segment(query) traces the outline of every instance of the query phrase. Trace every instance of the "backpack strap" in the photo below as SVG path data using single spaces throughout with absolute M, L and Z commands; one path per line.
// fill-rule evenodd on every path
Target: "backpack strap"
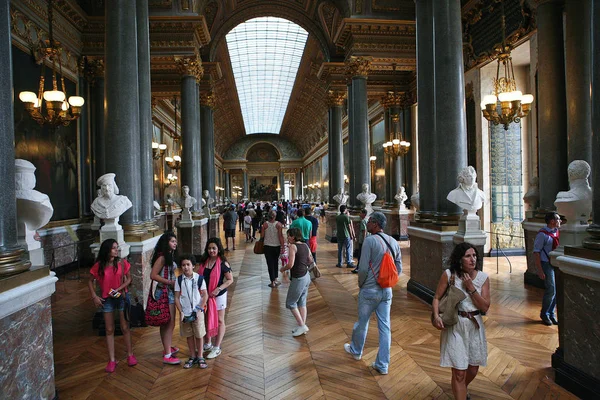
M 389 244 L 380 233 L 376 233 L 376 235 L 380 237 L 385 243 L 390 251 L 390 252 L 392 255 L 395 263 L 395 260 L 396 256 L 394 252 Z
M 177 278 L 180 289 L 181 290 L 182 285 L 182 281 L 183 275 L 179 275 Z

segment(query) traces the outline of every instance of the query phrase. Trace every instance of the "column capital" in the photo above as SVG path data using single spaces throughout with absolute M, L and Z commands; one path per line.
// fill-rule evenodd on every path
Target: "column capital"
M 403 103 L 405 95 L 405 93 L 401 92 L 388 91 L 385 96 L 384 95 L 381 99 L 381 103 L 385 110 L 394 107 L 400 107 Z
M 326 101 L 328 106 L 330 107 L 343 106 L 347 93 L 344 91 L 336 91 L 330 90 L 327 92 L 327 96 Z
M 207 107 L 214 108 L 216 103 L 214 92 L 210 91 L 205 91 L 207 92 L 201 92 L 200 95 L 200 102 L 201 106 L 205 106 Z
M 176 56 L 175 59 L 178 71 L 180 72 L 183 77 L 188 76 L 193 76 L 198 83 L 201 80 L 204 74 L 204 70 L 202 64 L 202 62 L 198 55 L 194 56 L 184 57 L 180 56 Z
M 367 77 L 369 72 L 371 63 L 372 57 L 354 56 L 350 56 L 345 62 L 345 66 L 346 70 L 345 73 L 347 78 L 360 77 Z
M 104 59 L 100 57 L 82 57 L 80 60 L 78 67 L 79 67 L 79 75 L 84 76 L 87 81 L 92 83 L 98 78 L 104 78 L 105 70 Z

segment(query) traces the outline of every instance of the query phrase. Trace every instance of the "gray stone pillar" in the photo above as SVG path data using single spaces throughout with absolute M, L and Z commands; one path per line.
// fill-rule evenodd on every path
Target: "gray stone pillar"
M 202 180 L 204 190 L 209 190 L 211 197 L 215 198 L 215 153 L 214 130 L 213 110 L 214 106 L 214 97 L 213 93 L 201 93 L 200 100 L 201 137 L 202 167 Z
M 413 193 L 412 194 L 413 178 L 413 167 L 412 169 L 414 147 L 412 142 L 407 154 L 403 157 L 402 161 L 403 177 L 399 185 L 405 185 L 406 193 L 409 199 Z M 412 130 L 412 112 L 411 108 L 413 103 L 412 96 L 406 96 L 403 106 L 403 137 L 405 141 L 411 142 Z
M 438 190 L 438 201 L 435 217 L 437 223 L 456 225 L 458 219 L 463 213 L 460 207 L 446 200 L 447 194 L 457 187 L 457 177 L 460 170 L 467 166 L 466 124 L 465 101 L 464 70 L 462 52 L 462 33 L 460 0 L 437 1 L 433 7 L 435 46 L 435 118 L 437 127 L 443 126 L 443 130 L 436 130 L 435 137 L 435 145 L 438 151 L 443 151 L 443 156 L 434 157 L 437 179 L 430 181 L 425 178 L 422 186 L 435 185 Z M 431 155 L 424 160 L 433 160 Z M 421 111 L 428 112 L 426 108 Z
M 386 207 L 391 207 L 393 206 L 392 202 L 393 198 L 391 188 L 392 187 L 391 178 L 392 174 L 391 169 L 391 156 L 386 154 L 384 150 L 384 154 L 385 184 L 385 199 Z M 387 97 L 383 97 L 381 101 L 384 108 L 384 124 L 385 138 L 386 142 L 390 140 L 391 125 L 390 122 L 390 112 L 389 105 L 387 101 Z M 393 92 L 389 92 L 388 95 L 393 94 Z
M 91 136 L 89 120 L 90 116 L 90 95 L 89 97 L 90 86 L 88 80 L 85 76 L 85 62 L 81 62 L 79 66 L 80 67 L 79 84 L 79 91 L 78 95 L 85 99 L 85 103 L 81 110 L 81 114 L 77 122 L 80 134 L 79 141 L 78 161 L 80 166 L 79 182 L 80 192 L 80 216 L 91 216 L 92 214 L 90 207 L 93 200 L 96 196 L 95 183 L 93 179 L 91 161 L 92 157 L 91 150 Z
M 590 73 L 591 67 L 591 38 L 592 34 L 591 27 L 591 0 L 566 0 L 566 76 L 567 84 L 566 89 L 567 111 L 568 147 L 568 162 L 576 160 L 584 160 L 591 164 L 592 154 L 592 147 L 591 102 L 590 91 L 591 77 Z
M 14 122 L 12 60 L 9 0 L 1 0 L 0 5 L 0 54 L 4 55 L 0 60 L 0 81 L 4 83 L 0 88 L 0 98 L 4 107 L 0 108 L 0 160 L 0 174 L 3 178 L 2 190 L 0 192 L 0 277 L 23 272 L 29 269 L 31 265 L 29 261 L 25 259 L 25 250 L 18 245 L 17 236 L 16 202 L 15 193 L 15 162 L 14 139 Z
M 346 93 L 333 91 L 328 91 L 327 100 L 329 108 L 328 121 L 328 135 L 329 173 L 329 203 L 334 203 L 333 197 L 337 194 L 339 188 L 344 188 L 344 165 L 343 152 L 342 129 L 342 109 Z
M 390 202 L 395 209 L 396 206 L 394 196 L 397 194 L 398 188 L 402 183 L 403 166 L 402 163 L 403 161 L 401 157 L 398 157 L 391 155 L 388 160 L 390 164 L 390 183 L 389 187 L 390 193 Z M 399 104 L 393 106 L 390 110 L 390 118 L 389 125 L 390 123 L 389 141 L 397 138 L 392 136 L 394 132 L 398 132 L 400 135 L 397 139 L 403 140 L 403 129 L 402 129 L 404 117 L 400 106 Z
M 285 198 L 285 177 L 284 170 L 282 169 L 280 169 L 278 179 L 278 186 L 280 189 L 279 193 L 278 191 L 279 196 L 278 196 L 280 200 Z
M 295 199 L 299 199 L 303 192 L 302 179 L 302 172 L 303 171 L 299 170 L 296 172 L 295 185 Z M 331 183 L 330 185 L 330 194 L 331 192 Z M 330 199 L 329 202 L 333 202 Z
M 106 2 L 105 11 L 105 58 L 105 99 L 106 103 L 105 114 L 106 149 L 110 152 L 110 160 L 106 160 L 106 171 L 116 173 L 116 181 L 121 194 L 128 196 L 132 200 L 133 206 L 121 216 L 120 221 L 126 231 L 138 231 L 141 218 L 141 196 L 139 112 L 138 63 L 136 17 L 136 3 L 132 1 Z
M 351 149 L 349 205 L 354 208 L 362 207 L 356 196 L 361 192 L 363 183 L 370 183 L 369 142 L 369 131 L 367 91 L 367 76 L 370 64 L 370 61 L 362 57 L 352 57 L 346 62 L 348 75 L 352 77 L 352 89 L 349 95 L 349 109 L 352 108 L 352 125 L 349 131 L 349 149 Z
M 225 197 L 229 198 L 231 201 L 231 187 L 230 174 L 229 170 L 225 170 L 224 175 L 224 181 Z
M 149 222 L 154 228 L 153 217 L 154 211 L 153 204 L 154 195 L 153 186 L 153 162 L 151 145 L 153 132 L 151 94 L 150 63 L 149 20 L 148 0 L 136 0 L 137 20 L 137 37 L 139 104 L 140 162 L 141 190 L 141 196 L 139 200 L 141 204 L 141 213 L 140 217 L 141 221 Z
M 433 0 L 416 0 L 416 21 L 417 65 L 418 122 L 419 158 L 419 171 L 421 184 L 419 189 L 420 201 L 420 208 L 419 217 L 422 222 L 431 221 L 438 204 L 438 189 L 436 183 L 436 167 L 432 160 L 436 159 L 436 124 L 435 113 L 436 79 L 434 65 L 434 35 Z
M 539 175 L 540 210 L 555 210 L 554 202 L 558 191 L 569 189 L 567 174 L 568 165 L 567 118 L 565 79 L 562 0 L 546 0 L 540 2 L 537 9 L 538 33 L 538 99 L 538 113 Z
M 245 198 L 249 198 L 249 187 L 248 174 L 247 169 L 243 169 L 243 186 L 242 197 Z
M 99 59 L 88 62 L 88 65 L 91 76 L 90 104 L 90 115 L 93 155 L 93 171 L 92 188 L 96 188 L 96 180 L 106 173 L 105 159 L 106 145 L 104 123 L 105 90 L 104 69 L 104 60 Z
M 202 198 L 202 172 L 200 156 L 201 154 L 201 145 L 200 132 L 201 128 L 198 83 L 204 73 L 200 64 L 200 60 L 194 57 L 188 58 L 181 58 L 177 61 L 182 74 L 181 101 L 181 121 L 182 151 L 181 174 L 181 185 L 188 185 L 190 188 L 190 195 L 198 200 Z

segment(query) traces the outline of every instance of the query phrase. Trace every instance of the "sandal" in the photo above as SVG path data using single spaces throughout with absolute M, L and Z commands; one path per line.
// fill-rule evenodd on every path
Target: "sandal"
M 197 361 L 197 359 L 192 357 L 190 357 L 186 363 L 183 366 L 184 369 L 188 369 L 192 367 Z
M 198 365 L 200 369 L 206 369 L 208 366 L 204 358 L 199 358 L 196 360 Z

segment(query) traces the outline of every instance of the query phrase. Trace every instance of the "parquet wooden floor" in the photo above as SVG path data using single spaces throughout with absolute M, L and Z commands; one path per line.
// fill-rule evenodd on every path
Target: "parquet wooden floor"
M 275 290 L 268 287 L 268 275 L 263 257 L 253 254 L 251 244 L 246 245 L 238 231 L 238 250 L 228 253 L 234 275 L 234 284 L 230 288 L 226 319 L 227 332 L 222 345 L 223 353 L 217 359 L 208 361 L 210 368 L 185 370 L 180 366 L 162 365 L 158 328 L 133 328 L 134 351 L 140 363 L 132 369 L 126 365 L 123 339 L 116 337 L 116 349 L 120 362 L 115 373 L 107 374 L 103 371 L 107 361 L 105 338 L 96 336 L 90 327 L 94 310 L 85 282 L 59 280 L 52 304 L 56 386 L 61 399 L 337 399 L 452 399 L 449 369 L 439 367 L 439 333 L 429 322 L 430 307 L 406 292 L 406 284 L 410 276 L 409 243 L 403 243 L 404 275 L 395 289 L 392 307 L 392 345 L 389 375 L 381 376 L 369 367 L 376 355 L 378 342 L 376 323 L 371 324 L 362 361 L 356 361 L 344 352 L 343 344 L 349 341 L 356 315 L 358 289 L 355 276 L 347 269 L 335 268 L 338 247 L 325 241 L 323 226 L 319 238 L 318 260 L 323 276 L 310 285 L 307 325 L 311 328 L 307 335 L 297 338 L 290 336 L 296 322 L 285 306 L 288 281 Z M 500 259 L 500 273 L 496 275 L 496 259 L 485 259 L 485 268 L 491 275 L 492 305 L 485 322 L 489 346 L 488 366 L 482 369 L 470 388 L 472 399 L 575 399 L 555 383 L 549 360 L 558 343 L 557 329 L 540 324 L 538 316 L 542 293 L 540 289 L 523 287 L 524 257 L 512 257 L 513 273 L 508 274 L 508 264 Z M 181 348 L 180 358 L 187 359 L 187 344 L 175 328 L 174 344 Z

